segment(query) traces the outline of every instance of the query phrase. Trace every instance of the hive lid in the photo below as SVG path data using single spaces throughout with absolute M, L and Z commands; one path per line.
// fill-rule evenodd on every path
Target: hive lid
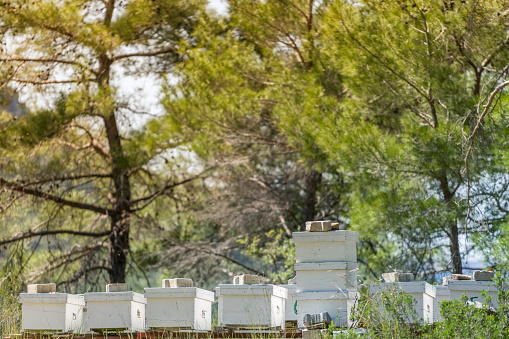
M 78 305 L 85 305 L 84 300 L 77 295 L 64 293 L 20 293 L 20 302 L 23 303 L 66 303 Z
M 309 271 L 330 270 L 351 270 L 359 268 L 359 264 L 354 262 L 346 262 L 342 261 L 340 262 L 299 262 L 294 264 L 294 269 L 297 271 Z
M 267 284 L 251 285 L 220 284 L 216 289 L 216 296 L 233 295 L 258 296 L 258 295 L 275 296 L 280 297 L 286 299 L 288 295 L 288 291 L 286 288 L 274 285 Z
M 370 288 L 370 293 L 379 293 L 383 289 L 390 289 L 396 287 L 400 290 L 404 291 L 404 292 L 409 294 L 416 293 L 427 293 L 427 286 L 432 286 L 426 282 L 422 281 L 413 281 L 411 282 L 386 283 L 371 283 Z
M 493 282 L 487 281 L 462 280 L 449 280 L 447 288 L 451 291 L 488 291 L 493 292 L 498 290 L 496 286 Z
M 141 303 L 146 304 L 147 302 L 142 294 L 130 291 L 124 292 L 88 292 L 84 294 L 84 298 L 86 302 L 105 302 L 126 301 L 132 301 Z
M 319 232 L 293 232 L 292 236 L 295 243 L 312 242 L 340 242 L 349 241 L 358 242 L 359 238 L 358 232 L 353 231 L 337 230 L 339 231 Z
M 319 292 L 315 291 L 298 292 L 295 294 L 295 298 L 297 301 L 302 300 L 340 300 L 353 299 L 358 298 L 358 292 L 354 291 L 347 290 L 345 291 L 323 291 Z
M 214 301 L 214 292 L 202 289 L 195 287 L 179 287 L 175 288 L 144 288 L 146 298 L 196 298 L 206 300 L 212 302 Z
M 279 286 L 287 289 L 289 295 L 290 294 L 295 294 L 297 289 L 297 284 L 285 284 L 283 285 L 277 285 Z
M 441 296 L 446 296 L 450 295 L 450 292 L 447 286 L 436 285 L 432 285 L 428 284 L 427 286 L 426 284 L 426 293 L 434 297 Z

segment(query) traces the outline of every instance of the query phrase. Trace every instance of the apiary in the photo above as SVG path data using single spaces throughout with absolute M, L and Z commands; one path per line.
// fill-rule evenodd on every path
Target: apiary
M 384 289 L 391 289 L 395 288 L 402 291 L 406 294 L 411 296 L 416 300 L 415 309 L 418 316 L 428 323 L 432 323 L 434 318 L 434 292 L 432 286 L 426 282 L 420 281 L 412 281 L 408 282 L 400 282 L 372 283 L 370 287 L 370 293 L 379 294 Z
M 297 263 L 304 262 L 336 262 L 340 261 L 351 262 L 357 262 L 356 244 L 358 241 L 358 232 L 341 230 L 336 231 L 320 232 L 294 232 L 292 235 L 295 246 Z
M 206 290 L 194 287 L 180 287 L 170 288 L 165 287 L 161 288 L 145 288 L 145 298 L 147 299 L 146 316 L 146 326 L 151 329 L 187 329 L 199 331 L 207 331 L 211 330 L 211 306 L 214 301 L 214 293 Z
M 84 299 L 77 295 L 51 292 L 53 293 L 20 293 L 20 301 L 22 305 L 22 328 L 23 332 L 38 331 L 72 332 L 79 333 L 81 329 L 83 320 L 83 309 L 85 305 Z
M 490 281 L 459 280 L 458 280 L 448 280 L 448 287 L 450 294 L 450 300 L 460 299 L 463 294 L 466 294 L 468 299 L 473 302 L 477 301 L 478 302 L 484 303 L 486 300 L 483 295 L 483 291 L 486 291 L 488 296 L 491 296 L 490 306 L 498 308 L 498 290 L 494 283 Z
M 89 292 L 84 294 L 85 300 L 87 307 L 88 322 L 87 327 L 96 332 L 104 332 L 108 330 L 143 331 L 145 328 L 145 307 L 147 302 L 142 294 L 130 291 L 117 291 L 113 292 Z
M 316 314 L 324 312 L 328 313 L 332 321 L 336 327 L 340 327 L 349 326 L 352 308 L 357 301 L 359 296 L 358 292 L 350 291 L 309 291 L 305 292 L 300 292 L 296 293 L 296 298 L 298 315 L 297 315 L 300 322 L 305 314 Z M 299 327 L 304 327 L 300 323 Z
M 239 329 L 250 329 L 285 328 L 285 317 L 286 301 L 288 294 L 287 289 L 283 287 L 272 285 L 256 284 L 252 285 L 248 284 L 221 284 L 216 289 L 216 295 L 218 299 L 218 320 L 219 326 L 226 328 Z
M 334 262 L 299 262 L 294 265 L 294 268 L 296 272 L 297 286 L 297 292 L 306 291 L 326 291 L 343 290 L 348 289 L 353 290 L 357 290 L 357 272 L 359 266 L 357 262 L 348 262 L 336 261 Z

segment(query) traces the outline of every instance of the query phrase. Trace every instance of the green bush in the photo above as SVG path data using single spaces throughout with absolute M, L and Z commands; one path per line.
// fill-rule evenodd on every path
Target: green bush
M 484 292 L 485 304 L 468 302 L 468 298 L 464 295 L 460 300 L 453 300 L 445 301 L 440 304 L 443 321 L 428 325 L 418 316 L 415 310 L 415 300 L 410 296 L 399 290 L 395 286 L 391 289 L 381 289 L 381 294 L 362 293 L 360 301 L 353 310 L 352 319 L 354 323 L 353 327 L 363 327 L 366 331 L 362 338 L 459 338 L 463 339 L 472 338 L 509 338 L 509 292 L 503 278 L 498 274 L 493 281 L 499 291 L 497 300 L 499 305 L 497 309 L 492 308 L 490 297 Z M 356 337 L 352 334 L 344 333 L 335 339 Z
M 499 290 L 498 298 L 499 307 L 495 310 L 490 307 L 490 297 L 485 294 L 484 296 L 486 300 L 484 304 L 476 306 L 474 303 L 468 303 L 468 299 L 465 295 L 459 300 L 453 300 L 445 301 L 440 304 L 443 321 L 436 324 L 434 331 L 430 334 L 429 338 L 459 338 L 463 339 L 468 338 L 509 338 L 509 309 L 508 305 L 509 295 L 504 281 L 498 273 L 493 282 Z

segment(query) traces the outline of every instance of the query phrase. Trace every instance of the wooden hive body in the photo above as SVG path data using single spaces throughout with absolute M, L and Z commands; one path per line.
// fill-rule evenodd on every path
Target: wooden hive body
M 66 332 L 71 331 L 75 333 L 80 333 L 83 322 L 83 311 L 85 304 L 84 300 L 82 296 L 64 293 L 20 293 L 20 300 L 22 307 L 22 330 L 26 332 L 35 331 L 45 331 Z
M 260 328 L 285 328 L 285 311 L 287 295 L 287 289 L 285 288 L 273 285 L 243 285 L 221 284 L 216 289 L 216 295 L 218 298 L 218 318 L 219 326 L 227 328 L 243 328 L 247 329 Z
M 145 310 L 146 300 L 142 294 L 129 291 L 123 292 L 93 292 L 85 293 L 85 299 L 87 306 L 87 327 L 94 331 L 102 332 L 108 330 L 145 331 Z
M 395 288 L 404 292 L 413 297 L 416 302 L 415 306 L 415 310 L 418 316 L 428 323 L 432 323 L 434 318 L 434 299 L 432 285 L 422 281 L 414 281 L 412 282 L 384 283 L 372 283 L 370 289 L 371 293 L 379 294 L 382 289 L 390 289 Z
M 145 296 L 147 300 L 146 317 L 146 327 L 153 329 L 187 329 L 199 331 L 207 331 L 211 330 L 211 306 L 214 301 L 214 293 L 209 291 L 194 287 L 179 287 L 175 288 L 145 288 Z

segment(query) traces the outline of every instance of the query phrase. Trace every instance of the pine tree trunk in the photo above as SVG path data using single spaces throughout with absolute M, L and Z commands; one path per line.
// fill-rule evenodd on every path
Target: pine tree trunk
M 451 259 L 452 263 L 453 273 L 458 274 L 462 274 L 462 263 L 460 251 L 459 242 L 457 220 L 456 218 L 452 218 L 448 223 L 449 224 L 448 228 L 449 244 L 451 255 Z M 447 205 L 451 204 L 454 196 L 454 193 L 450 190 L 446 172 L 444 171 L 439 178 L 441 190 L 444 198 L 444 203 Z
M 318 187 L 321 181 L 321 173 L 314 170 L 311 170 L 306 173 L 305 180 L 305 187 L 306 191 L 304 204 L 303 217 L 303 225 L 305 225 L 305 222 L 314 220 L 316 213 L 316 202 L 317 198 L 316 198 Z
M 115 116 L 115 112 L 109 112 L 104 118 L 111 158 L 112 174 L 114 185 L 113 198 L 112 200 L 114 213 L 111 217 L 110 254 L 110 263 L 111 267 L 109 279 L 111 283 L 125 282 L 125 278 L 127 262 L 127 256 L 130 250 L 129 245 L 130 217 L 131 188 L 128 173 L 129 167 L 128 160 L 125 158 Z
M 114 107 L 110 112 L 102 112 L 110 153 L 111 161 L 111 172 L 114 185 L 111 200 L 114 212 L 110 215 L 111 223 L 111 229 L 109 249 L 109 259 L 110 263 L 109 278 L 110 283 L 120 283 L 125 282 L 126 278 L 127 257 L 130 251 L 129 242 L 131 190 L 128 172 L 129 168 L 129 164 L 127 159 L 124 154 L 115 114 Z M 108 55 L 106 53 L 99 55 L 98 86 L 108 90 L 112 61 Z M 103 23 L 109 27 L 115 6 L 115 0 L 109 0 L 106 4 L 106 12 Z
M 458 230 L 456 219 L 451 221 L 449 229 L 450 247 L 453 270 L 453 273 L 458 274 L 462 274 L 462 263 L 460 253 L 459 243 Z
M 124 212 L 123 215 L 116 215 L 111 217 L 112 231 L 110 236 L 109 259 L 111 267 L 109 274 L 109 279 L 110 283 L 121 283 L 126 282 L 126 277 L 127 257 L 129 253 L 129 240 L 130 216 L 128 212 Z

